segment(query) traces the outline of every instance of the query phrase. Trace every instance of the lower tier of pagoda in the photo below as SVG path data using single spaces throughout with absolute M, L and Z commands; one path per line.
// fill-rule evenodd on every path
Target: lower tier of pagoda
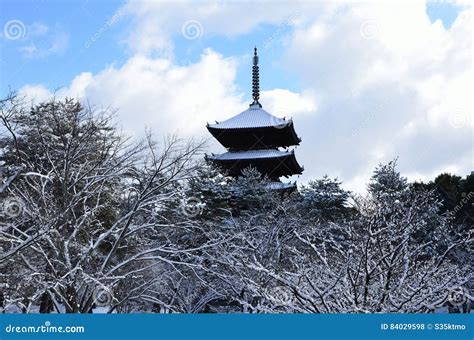
M 261 173 L 270 179 L 275 180 L 282 176 L 287 177 L 302 173 L 303 169 L 298 163 L 296 159 L 293 151 L 282 151 L 274 149 L 264 149 L 265 150 L 230 151 L 223 154 L 213 155 L 206 155 L 206 160 L 213 162 L 216 165 L 224 170 L 228 175 L 237 177 L 241 175 L 243 169 L 250 167 L 254 167 Z

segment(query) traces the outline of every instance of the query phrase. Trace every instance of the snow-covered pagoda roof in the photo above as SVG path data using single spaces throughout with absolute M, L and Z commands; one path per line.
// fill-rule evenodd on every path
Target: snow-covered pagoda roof
M 278 118 L 265 111 L 259 103 L 252 103 L 248 109 L 231 118 L 221 122 L 216 122 L 216 124 L 208 124 L 207 127 L 209 131 L 224 147 L 232 149 L 247 149 L 252 148 L 261 149 L 265 149 L 277 147 L 285 147 L 299 144 L 301 140 L 297 135 L 295 131 L 292 119 Z
M 289 151 L 282 151 L 274 149 L 267 149 L 265 150 L 258 150 L 236 151 L 227 152 L 222 154 L 214 155 L 206 155 L 206 160 L 210 161 L 214 163 L 227 171 L 230 175 L 237 176 L 241 174 L 242 170 L 250 166 L 254 167 L 263 174 L 264 174 L 273 179 L 283 176 L 287 177 L 296 174 L 302 174 L 303 168 L 298 163 L 295 157 L 293 150 Z
M 248 109 L 240 113 L 233 117 L 221 122 L 217 122 L 214 124 L 208 124 L 208 127 L 216 129 L 233 129 L 252 128 L 273 127 L 278 128 L 282 128 L 292 123 L 291 119 L 287 120 L 284 118 L 279 118 L 273 115 L 266 111 L 258 104 L 252 104 Z
M 268 189 L 273 190 L 282 190 L 295 189 L 296 187 L 296 183 L 294 182 L 285 183 L 281 182 L 269 182 L 266 186 Z
M 272 158 L 285 157 L 293 153 L 293 151 L 283 151 L 271 149 L 265 149 L 263 150 L 257 150 L 239 151 L 227 152 L 222 154 L 207 156 L 208 159 L 217 160 L 232 160 L 247 159 L 268 158 Z

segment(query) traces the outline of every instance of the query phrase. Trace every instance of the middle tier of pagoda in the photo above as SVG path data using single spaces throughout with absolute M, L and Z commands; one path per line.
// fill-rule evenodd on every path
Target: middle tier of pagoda
M 253 61 L 252 80 L 253 87 L 252 91 L 253 102 L 248 109 L 229 119 L 213 124 L 207 124 L 207 130 L 229 151 L 222 154 L 207 155 L 206 159 L 212 162 L 225 171 L 228 175 L 236 177 L 242 175 L 242 170 L 248 167 L 256 168 L 260 173 L 273 181 L 275 185 L 285 183 L 278 183 L 280 177 L 287 177 L 303 173 L 303 168 L 298 164 L 293 150 L 279 150 L 280 147 L 286 149 L 291 146 L 299 145 L 301 141 L 295 131 L 292 119 L 278 118 L 263 109 L 259 101 L 259 79 L 258 56 L 255 48 Z

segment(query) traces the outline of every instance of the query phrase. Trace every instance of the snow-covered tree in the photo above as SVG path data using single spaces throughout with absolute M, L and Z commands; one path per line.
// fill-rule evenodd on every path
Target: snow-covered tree
M 2 223 L 0 264 L 6 278 L 5 305 L 16 305 L 27 311 L 38 305 L 45 306 L 43 311 L 89 312 L 95 306 L 105 306 L 113 310 L 141 292 L 148 283 L 156 279 L 148 275 L 148 268 L 162 263 L 173 264 L 173 254 L 184 250 L 173 243 L 172 235 L 163 232 L 163 227 L 179 228 L 168 217 L 164 209 L 174 196 L 176 184 L 194 172 L 195 168 L 194 156 L 201 151 L 201 144 L 186 143 L 172 137 L 159 146 L 149 137 L 145 143 L 131 144 L 116 132 L 108 113 L 95 112 L 72 100 L 59 101 L 53 100 L 34 107 L 29 114 L 21 111 L 9 118 L 11 136 L 2 137 L 2 161 L 9 165 L 22 165 L 26 171 L 8 189 L 8 195 L 22 204 L 22 214 L 6 216 Z
M 357 196 L 343 190 L 339 181 L 328 177 L 311 181 L 290 195 L 269 189 L 269 181 L 254 169 L 248 168 L 238 179 L 227 177 L 202 160 L 202 144 L 170 137 L 158 143 L 149 134 L 142 142 L 133 142 L 117 132 L 110 112 L 84 107 L 75 100 L 51 100 L 27 110 L 21 100 L 12 95 L 1 102 L 0 177 L 0 306 L 4 311 L 77 312 L 115 312 L 148 311 L 164 313 L 241 312 L 255 313 L 298 312 L 328 313 L 339 312 L 429 312 L 453 300 L 453 292 L 467 292 L 463 297 L 470 296 L 472 229 L 465 219 L 456 219 L 431 188 L 411 184 L 399 174 L 394 161 L 377 167 L 368 185 L 368 195 Z
M 317 223 L 301 220 L 296 212 L 278 217 L 277 221 L 259 220 L 261 224 L 247 230 L 261 230 L 260 234 L 249 232 L 242 233 L 242 243 L 249 245 L 244 252 L 240 250 L 232 253 L 234 257 L 230 262 L 235 263 L 246 288 L 257 303 L 247 305 L 257 312 L 313 312 L 317 313 L 348 312 L 429 312 L 443 305 L 450 297 L 451 292 L 469 282 L 471 269 L 467 263 L 461 266 L 450 260 L 449 254 L 456 248 L 473 242 L 470 235 L 460 235 L 446 243 L 450 220 L 437 213 L 440 204 L 430 192 L 412 193 L 406 181 L 395 169 L 395 162 L 377 168 L 369 185 L 368 197 L 355 199 L 357 214 L 345 222 L 329 222 Z M 284 240 L 271 236 L 279 234 L 274 230 L 286 231 Z M 251 221 L 240 221 L 242 226 L 247 226 Z M 260 254 L 263 248 L 265 256 Z
M 325 175 L 322 179 L 312 180 L 307 185 L 303 185 L 300 191 L 302 198 L 302 209 L 306 210 L 308 214 L 313 217 L 317 217 L 334 220 L 345 216 L 348 212 L 347 204 L 350 193 L 341 188 L 341 182 L 336 179 L 332 179 Z

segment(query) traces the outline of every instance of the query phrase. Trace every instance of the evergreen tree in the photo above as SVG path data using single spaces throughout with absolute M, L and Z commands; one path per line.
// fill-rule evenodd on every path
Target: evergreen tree
M 300 191 L 302 198 L 302 202 L 301 209 L 303 209 L 312 217 L 320 217 L 332 220 L 336 220 L 344 216 L 348 212 L 347 203 L 350 193 L 341 188 L 341 182 L 336 179 L 332 179 L 325 175 L 322 179 L 320 179 L 309 181 L 308 185 L 302 187 Z

